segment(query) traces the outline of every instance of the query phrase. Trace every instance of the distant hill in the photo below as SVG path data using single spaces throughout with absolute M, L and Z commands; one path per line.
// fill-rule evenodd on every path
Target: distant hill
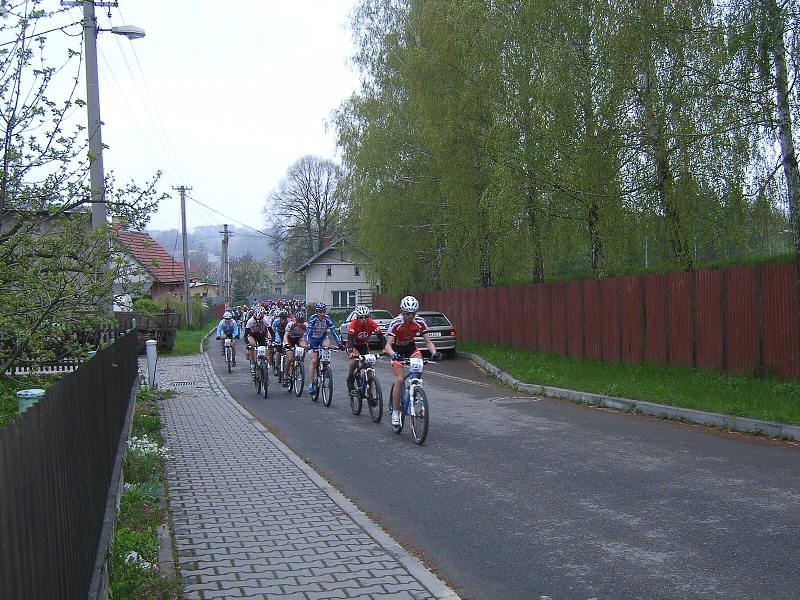
M 228 249 L 231 259 L 249 253 L 256 259 L 275 260 L 275 254 L 271 246 L 271 239 L 252 230 L 229 225 L 228 229 L 230 234 Z M 187 233 L 187 246 L 188 252 L 205 249 L 209 255 L 219 257 L 222 250 L 223 226 L 206 226 L 197 228 Z M 182 261 L 182 237 L 179 229 L 165 230 L 154 230 L 146 229 L 153 239 L 178 261 Z

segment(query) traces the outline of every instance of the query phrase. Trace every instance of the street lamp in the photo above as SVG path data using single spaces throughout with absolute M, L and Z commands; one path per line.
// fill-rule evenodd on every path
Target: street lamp
M 89 175 L 91 194 L 91 223 L 93 232 L 107 227 L 107 210 L 105 198 L 104 171 L 103 165 L 100 109 L 97 55 L 97 35 L 99 31 L 107 31 L 124 36 L 131 40 L 143 38 L 146 34 L 143 29 L 130 25 L 113 27 L 109 30 L 102 30 L 97 27 L 94 6 L 117 7 L 117 1 L 105 2 L 90 0 L 61 0 L 61 6 L 83 6 L 84 24 L 84 32 L 88 121 Z M 104 306 L 100 306 L 101 312 L 111 313 L 113 309 L 113 298 Z M 104 277 L 110 266 L 104 262 L 101 266 L 101 273 Z
M 107 222 L 102 151 L 103 147 L 102 143 L 98 78 L 97 49 L 97 35 L 100 30 L 97 26 L 95 15 L 95 2 L 91 0 L 83 0 L 84 24 L 84 37 L 86 52 L 86 70 L 88 129 L 88 141 L 90 157 L 90 173 L 92 229 L 96 230 L 106 226 Z M 145 37 L 145 31 L 138 27 L 129 25 L 114 27 L 107 31 L 132 39 L 139 39 Z M 116 6 L 117 2 L 96 2 L 102 6 Z

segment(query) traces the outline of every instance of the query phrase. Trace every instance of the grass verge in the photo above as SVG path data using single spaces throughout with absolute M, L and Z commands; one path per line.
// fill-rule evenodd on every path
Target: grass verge
M 165 482 L 164 461 L 168 456 L 161 437 L 162 422 L 158 412 L 155 393 L 146 388 L 140 388 L 137 393 L 131 433 L 123 466 L 123 491 L 115 521 L 115 533 L 108 559 L 110 600 L 134 598 L 153 598 L 177 600 L 183 597 L 183 589 L 178 575 L 173 573 L 162 573 L 158 560 L 159 527 L 168 526 L 170 516 L 165 500 Z M 161 397 L 166 397 L 169 392 L 157 390 Z
M 173 347 L 171 351 L 163 352 L 163 354 L 174 356 L 183 356 L 200 353 L 201 349 L 200 344 L 204 343 L 203 350 L 205 350 L 206 346 L 204 341 L 210 330 L 211 325 L 197 328 L 183 328 L 176 331 Z
M 668 405 L 787 424 L 800 424 L 800 382 L 786 382 L 773 377 L 758 379 L 750 377 L 726 375 L 708 371 L 643 364 L 613 364 L 584 359 L 573 359 L 484 343 L 459 341 L 459 350 L 476 354 L 521 382 L 601 394 Z

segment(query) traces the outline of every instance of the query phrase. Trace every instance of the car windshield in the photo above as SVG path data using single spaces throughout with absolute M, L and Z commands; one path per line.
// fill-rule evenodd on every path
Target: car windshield
M 440 314 L 435 314 L 433 315 L 424 315 L 422 316 L 426 323 L 430 327 L 449 327 L 450 323 L 444 315 Z
M 394 317 L 388 311 L 378 310 L 373 310 L 371 313 L 371 318 L 375 319 L 384 320 L 390 320 Z

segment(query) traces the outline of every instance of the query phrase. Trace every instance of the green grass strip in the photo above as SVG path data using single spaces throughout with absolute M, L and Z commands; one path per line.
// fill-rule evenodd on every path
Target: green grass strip
M 738 375 L 725 375 L 710 371 L 642 364 L 624 364 L 606 363 L 585 359 L 573 359 L 485 343 L 461 341 L 458 350 L 475 354 L 504 371 L 520 382 L 568 389 L 650 402 L 672 406 L 788 424 L 800 424 L 800 383 L 782 381 L 774 377 L 761 379 Z

